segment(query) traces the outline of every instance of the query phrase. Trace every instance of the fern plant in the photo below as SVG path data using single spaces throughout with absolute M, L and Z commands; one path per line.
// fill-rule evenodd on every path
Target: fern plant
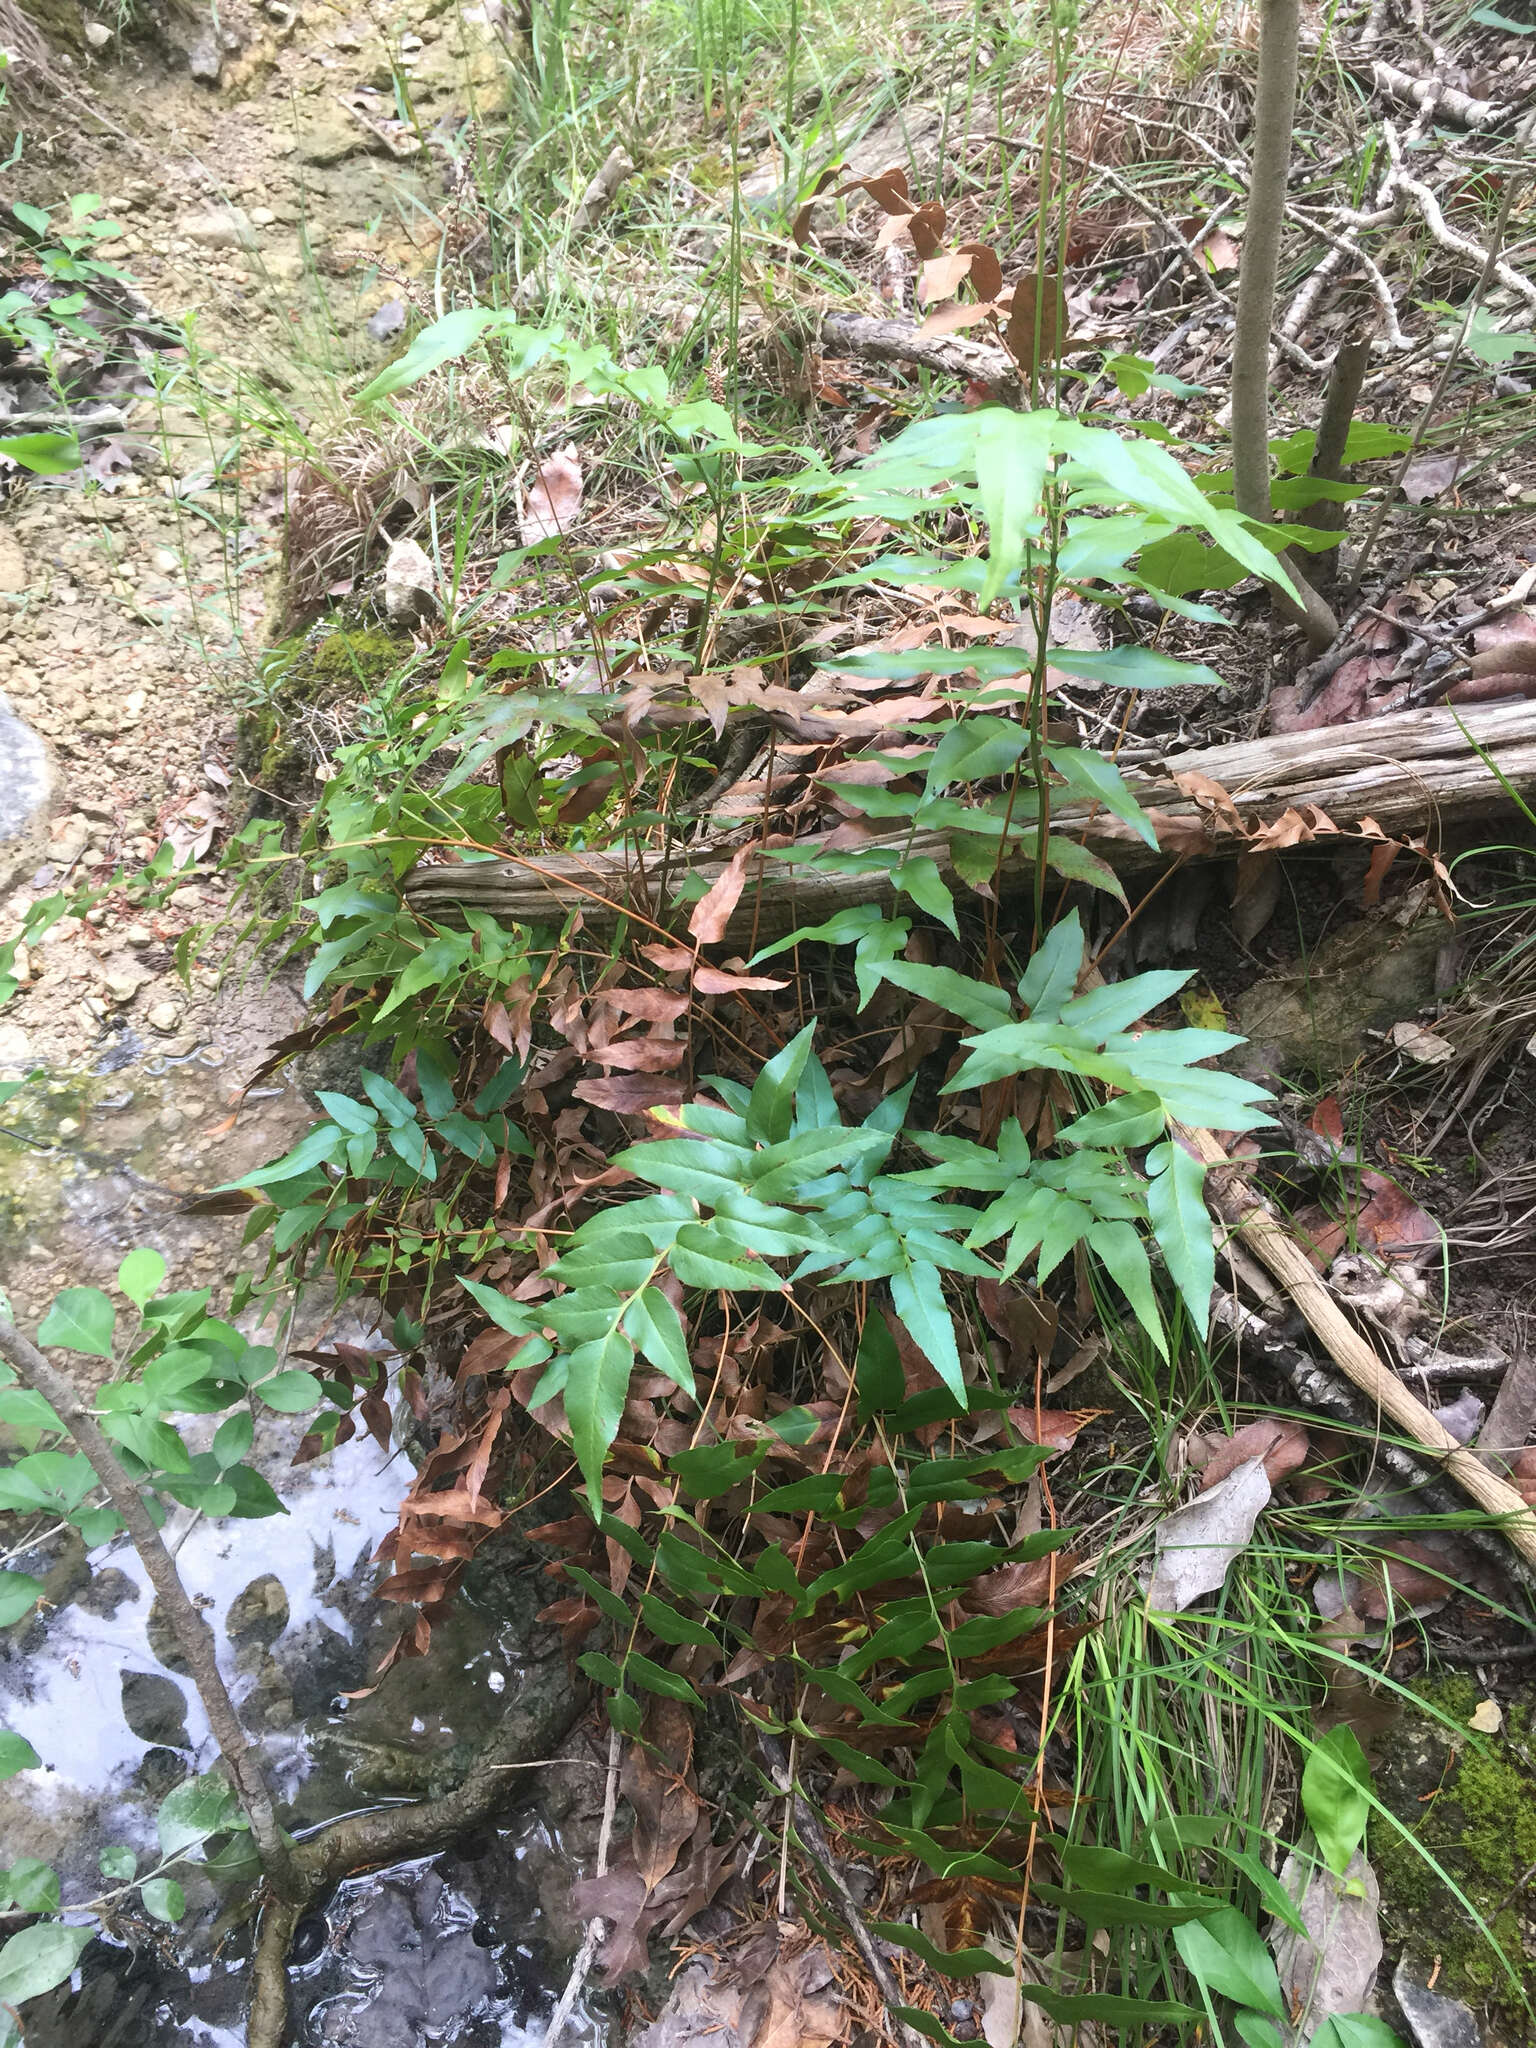
M 593 1504 L 638 1356 L 692 1394 L 689 1335 L 672 1295 L 792 1293 L 796 1282 L 886 1283 L 900 1320 L 962 1410 L 969 1395 L 944 1275 L 1006 1279 L 1033 1256 L 1042 1283 L 1080 1242 L 1099 1260 L 1160 1352 L 1168 1346 L 1143 1233 L 1149 1233 L 1194 1321 L 1203 1328 L 1215 1271 L 1201 1164 L 1166 1133 L 1172 1119 L 1246 1131 L 1268 1121 L 1261 1087 L 1198 1064 L 1239 1042 L 1228 1034 L 1194 1029 L 1136 1034 L 1132 1027 L 1185 983 L 1185 972 L 1151 972 L 1077 996 L 1084 937 L 1075 911 L 1049 933 L 1018 983 L 1019 1018 L 1007 992 L 948 970 L 883 957 L 873 971 L 976 1026 L 951 1093 L 1046 1067 L 1119 1092 L 1060 1131 L 1061 1157 L 1034 1158 L 1017 1121 L 1005 1123 L 994 1146 L 903 1127 L 911 1086 L 885 1098 L 861 1126 L 847 1128 L 807 1026 L 763 1068 L 752 1086 L 716 1077 L 716 1101 L 698 1100 L 677 1113 L 684 1136 L 632 1145 L 614 1161 L 657 1192 L 607 1206 L 579 1226 L 547 1274 L 563 1291 L 527 1307 L 470 1278 L 461 1282 L 503 1331 L 523 1339 L 522 1366 L 548 1361 L 528 1403 L 535 1411 L 560 1396 Z M 929 1167 L 884 1171 L 901 1139 L 934 1160 Z

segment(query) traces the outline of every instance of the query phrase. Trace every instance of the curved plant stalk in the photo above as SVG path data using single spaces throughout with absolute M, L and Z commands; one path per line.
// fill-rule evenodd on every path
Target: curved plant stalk
M 290 1843 L 278 1823 L 271 1789 L 218 1669 L 214 1635 L 186 1592 L 174 1562 L 137 1489 L 68 1374 L 57 1367 L 7 1319 L 0 1316 L 0 1357 L 14 1367 L 23 1382 L 48 1402 L 92 1468 L 125 1527 L 176 1638 L 236 1792 L 247 1815 L 265 1879 L 280 1899 L 296 1898 L 302 1893 Z

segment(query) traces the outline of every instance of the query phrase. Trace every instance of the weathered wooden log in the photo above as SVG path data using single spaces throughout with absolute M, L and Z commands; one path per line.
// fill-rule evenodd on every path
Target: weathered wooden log
M 1346 832 L 1438 838 L 1444 826 L 1505 812 L 1516 796 L 1536 796 L 1536 699 L 1456 710 L 1429 706 L 1329 730 L 1294 733 L 1184 752 L 1127 779 L 1157 828 L 1160 846 L 1154 850 L 1116 818 L 1080 798 L 1055 804 L 1051 830 L 1071 836 L 1123 874 L 1146 872 L 1179 858 L 1209 859 Z M 587 929 L 602 932 L 626 912 L 668 930 L 686 926 L 686 908 L 673 906 L 678 885 L 690 871 L 711 884 L 727 865 L 721 848 L 675 846 L 665 854 L 628 847 L 589 853 L 530 852 L 490 862 L 421 866 L 406 882 L 407 900 L 427 915 L 451 919 L 463 906 L 479 907 L 508 922 L 549 924 L 580 908 Z M 878 899 L 888 886 L 877 874 L 846 875 L 800 860 L 785 862 L 766 849 L 753 865 L 726 937 L 738 946 L 823 921 L 841 907 Z M 945 873 L 953 871 L 947 833 L 923 831 L 873 836 L 864 846 L 934 859 Z M 1017 875 L 1023 863 L 1015 852 L 1004 874 Z

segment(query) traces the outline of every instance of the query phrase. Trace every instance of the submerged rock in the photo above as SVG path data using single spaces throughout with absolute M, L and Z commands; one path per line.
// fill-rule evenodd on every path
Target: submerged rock
M 186 1725 L 186 1701 L 180 1687 L 171 1680 L 157 1674 L 125 1670 L 121 1678 L 121 1700 L 123 1716 L 132 1732 L 142 1740 L 152 1745 L 181 1749 L 190 1746 Z

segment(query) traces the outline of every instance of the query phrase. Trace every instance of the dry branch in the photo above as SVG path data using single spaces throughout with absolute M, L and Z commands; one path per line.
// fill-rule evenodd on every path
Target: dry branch
M 1018 370 L 1003 349 L 957 337 L 924 336 L 908 321 L 834 312 L 826 314 L 821 321 L 821 341 L 824 349 L 869 360 L 912 365 L 983 383 L 1003 392 L 1018 391 Z
M 1393 835 L 1489 814 L 1510 802 L 1505 783 L 1521 796 L 1536 793 L 1536 701 L 1519 700 L 1461 711 L 1431 706 L 1324 732 L 1299 732 L 1170 756 L 1155 772 L 1127 776 L 1169 851 L 1153 851 L 1118 820 L 1080 800 L 1054 806 L 1051 829 L 1072 835 L 1123 874 L 1164 864 L 1171 855 L 1209 859 L 1241 852 L 1248 840 L 1221 808 L 1179 786 L 1179 778 L 1204 777 L 1229 792 L 1246 828 L 1313 805 L 1340 829 L 1372 819 Z M 683 876 L 692 868 L 707 886 L 722 874 L 726 859 L 718 845 L 650 853 L 633 847 L 582 854 L 531 852 L 492 862 L 420 866 L 407 882 L 408 901 L 427 915 L 450 918 L 463 906 L 481 907 L 510 922 L 557 922 L 579 908 L 589 929 L 602 930 L 627 909 L 661 924 Z M 877 894 L 877 878 L 831 872 L 765 852 L 755 867 L 726 936 L 735 944 L 767 940 Z M 920 830 L 864 842 L 934 858 L 945 872 L 952 868 L 947 834 Z
M 1284 1287 L 1335 1363 L 1398 1431 L 1442 1460 L 1445 1471 L 1480 1506 L 1492 1515 L 1507 1517 L 1502 1532 L 1527 1563 L 1536 1564 L 1536 1516 L 1518 1492 L 1458 1442 L 1377 1355 L 1340 1308 L 1298 1244 L 1229 1161 L 1220 1143 L 1206 1130 L 1190 1130 L 1182 1134 L 1199 1157 L 1214 1170 L 1210 1182 L 1212 1206 Z

